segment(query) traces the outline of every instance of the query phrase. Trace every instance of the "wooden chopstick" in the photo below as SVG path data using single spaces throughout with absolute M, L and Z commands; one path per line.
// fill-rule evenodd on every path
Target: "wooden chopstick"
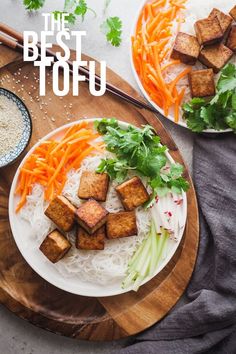
M 12 28 L 0 22 L 0 31 L 7 35 L 8 36 L 1 35 L 0 33 L 0 41 L 13 49 L 23 52 L 23 35 Z M 149 105 L 131 96 L 113 85 L 109 83 L 106 83 L 106 90 L 112 94 L 125 101 L 134 105 L 139 108 L 143 109 L 143 108 L 153 112 L 157 113 L 156 109 Z M 86 77 L 86 82 L 89 82 L 89 70 L 84 67 L 80 67 L 78 72 Z M 95 83 L 97 87 L 100 87 L 100 77 L 97 75 L 95 75 Z M 56 62 L 57 60 L 55 53 L 48 49 L 46 51 L 48 55 L 53 56 Z M 69 59 L 67 62 L 70 67 L 70 73 L 72 73 L 72 68 L 73 64 Z M 37 46 L 41 51 L 41 46 L 38 42 Z M 12 39 L 6 36 L 12 37 Z
M 1 42 L 11 48 L 19 51 L 23 53 L 24 47 L 24 46 L 17 41 L 6 36 L 0 33 L 0 42 Z M 106 88 L 106 90 L 117 97 L 130 103 L 134 105 L 139 108 L 143 108 L 145 107 L 141 107 L 142 102 L 138 101 L 131 101 L 129 97 L 122 96 L 119 92 L 115 92 L 108 88 Z M 84 75 L 85 77 L 85 82 L 89 83 L 89 71 L 79 71 L 79 73 Z M 55 56 L 53 52 L 47 50 L 48 54 Z M 100 83 L 95 81 L 95 85 L 98 87 L 100 87 Z M 71 69 L 69 69 L 70 74 L 73 74 L 73 70 Z M 41 57 L 40 53 L 39 52 L 39 57 Z M 57 60 L 56 56 L 55 59 Z M 31 50 L 28 51 L 31 52 Z

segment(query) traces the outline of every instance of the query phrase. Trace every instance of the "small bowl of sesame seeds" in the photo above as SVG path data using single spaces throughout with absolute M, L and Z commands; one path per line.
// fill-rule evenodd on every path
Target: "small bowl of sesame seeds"
M 32 122 L 30 114 L 26 106 L 21 99 L 12 92 L 4 88 L 0 88 L 0 168 L 8 165 L 12 163 L 21 155 L 28 145 L 30 141 L 32 133 Z

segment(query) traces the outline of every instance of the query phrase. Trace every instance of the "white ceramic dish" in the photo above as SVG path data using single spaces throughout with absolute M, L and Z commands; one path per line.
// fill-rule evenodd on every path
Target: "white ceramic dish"
M 61 289 L 78 295 L 94 297 L 102 297 L 116 295 L 130 291 L 130 288 L 122 289 L 120 281 L 114 283 L 107 286 L 80 281 L 76 278 L 71 277 L 67 278 L 62 276 L 55 267 L 41 252 L 38 248 L 35 242 L 35 238 L 31 237 L 31 226 L 18 215 L 15 213 L 15 209 L 18 199 L 14 194 L 16 187 L 20 168 L 24 163 L 28 156 L 32 153 L 34 149 L 44 141 L 52 138 L 56 138 L 60 137 L 65 129 L 79 122 L 73 122 L 57 129 L 50 133 L 39 141 L 28 153 L 22 161 L 15 175 L 11 188 L 9 200 L 9 213 L 10 223 L 14 239 L 21 253 L 27 262 L 33 269 L 37 273 L 48 282 Z M 182 193 L 183 203 L 183 214 L 181 217 L 183 227 L 179 230 L 178 241 L 169 241 L 168 254 L 165 259 L 161 261 L 155 273 L 156 276 L 168 263 L 175 253 L 181 241 L 185 227 L 187 215 L 187 204 L 186 193 Z M 120 121 L 120 125 L 124 128 L 128 126 L 128 124 Z M 150 280 L 153 277 L 150 277 L 145 279 L 142 285 Z M 168 158 L 172 163 L 173 161 L 172 157 L 167 153 Z M 94 121 L 94 119 L 90 119 L 90 121 Z
M 167 118 L 173 122 L 174 123 L 188 129 L 186 122 L 183 120 L 181 118 L 177 124 L 174 120 L 174 116 L 170 114 L 167 116 L 165 116 L 163 109 L 158 106 L 149 96 L 145 89 L 144 88 L 138 75 L 135 68 L 133 60 L 132 51 L 132 44 L 130 39 L 130 60 L 132 71 L 139 88 L 144 96 L 147 100 L 163 117 Z M 132 27 L 131 34 L 130 38 L 134 35 L 136 27 L 137 22 L 142 9 L 147 2 L 147 0 L 144 0 L 137 12 L 137 15 L 135 16 L 134 23 Z M 207 133 L 226 133 L 232 131 L 232 129 L 221 130 L 219 131 L 212 129 L 207 129 L 202 132 Z M 212 8 L 217 7 L 216 5 L 218 4 L 214 3 L 214 7 L 212 4 Z M 191 0 L 195 2 L 197 0 Z

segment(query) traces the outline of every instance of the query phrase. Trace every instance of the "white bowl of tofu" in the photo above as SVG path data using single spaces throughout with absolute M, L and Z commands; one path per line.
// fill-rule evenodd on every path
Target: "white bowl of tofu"
M 139 208 L 133 209 L 137 205 L 137 200 L 147 201 L 149 196 L 141 180 L 137 177 L 133 177 L 121 185 L 113 187 L 105 175 L 95 175 L 89 168 L 72 174 L 68 177 L 69 183 L 68 192 L 56 197 L 46 206 L 40 205 L 38 211 L 30 221 L 19 213 L 14 212 L 19 198 L 15 194 L 20 169 L 25 161 L 42 142 L 61 137 L 64 131 L 79 122 L 73 122 L 55 130 L 42 139 L 30 150 L 21 163 L 14 178 L 11 188 L 9 200 L 9 218 L 14 239 L 22 255 L 34 271 L 51 284 L 65 291 L 83 296 L 98 297 L 113 296 L 130 291 L 132 287 L 122 288 L 122 281 L 125 275 L 122 271 L 122 260 L 118 257 L 131 257 L 135 248 L 144 237 L 140 223 L 146 223 L 149 219 L 147 212 Z M 175 239 L 168 239 L 166 255 L 161 261 L 153 275 L 145 278 L 141 285 L 147 282 L 161 271 L 168 263 L 175 253 L 181 241 L 185 227 L 187 215 L 187 204 L 186 193 L 184 192 L 172 203 L 180 204 L 176 219 L 176 230 Z M 30 197 L 31 203 L 36 197 L 36 203 L 42 196 L 42 190 L 36 188 Z M 76 197 L 72 200 L 71 196 L 74 181 L 79 178 L 79 183 L 76 187 Z M 116 198 L 121 202 L 113 208 L 112 202 Z M 127 122 L 118 122 L 125 130 L 128 126 Z M 173 164 L 173 158 L 166 152 L 167 159 Z M 133 187 L 138 188 L 138 198 L 134 198 L 135 194 Z M 94 166 L 95 157 L 91 157 L 90 166 Z M 126 189 L 132 191 L 128 199 Z M 167 196 L 165 202 L 166 207 L 170 201 Z M 77 224 L 74 228 L 75 218 Z M 44 228 L 49 231 L 42 232 Z M 88 119 L 92 122 L 96 119 Z M 115 196 L 115 187 L 117 196 Z
M 236 64 L 236 59 L 235 55 L 236 47 L 236 27 L 234 22 L 236 21 L 236 8 L 234 0 L 230 0 L 226 2 L 223 0 L 209 1 L 202 0 L 198 1 L 194 0 L 188 0 L 183 5 L 186 7 L 185 12 L 185 20 L 181 27 L 180 32 L 174 32 L 171 44 L 169 61 L 174 60 L 181 60 L 180 69 L 183 70 L 192 65 L 192 72 L 182 79 L 177 86 L 179 91 L 185 87 L 185 94 L 181 103 L 186 103 L 192 98 L 197 97 L 209 99 L 215 95 L 217 82 L 219 77 L 219 71 L 229 62 Z M 131 68 L 136 81 L 141 92 L 147 100 L 162 116 L 183 127 L 188 128 L 186 121 L 183 117 L 183 112 L 180 106 L 179 111 L 179 119 L 176 123 L 175 116 L 175 111 L 174 107 L 170 108 L 168 115 L 165 115 L 164 110 L 153 100 L 145 89 L 139 76 L 135 68 L 131 42 L 130 49 L 130 58 Z M 135 18 L 131 33 L 132 38 L 135 33 L 140 14 L 147 1 L 145 0 L 141 5 Z M 205 129 L 201 132 L 208 133 L 223 133 L 232 131 L 232 129 L 223 129 L 219 130 L 211 129 Z M 172 65 L 167 71 L 167 81 L 171 80 L 176 77 L 171 72 Z M 177 25 L 174 25 L 175 30 Z

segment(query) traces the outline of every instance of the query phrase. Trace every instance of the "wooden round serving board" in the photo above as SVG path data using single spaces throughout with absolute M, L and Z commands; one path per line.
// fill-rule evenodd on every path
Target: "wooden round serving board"
M 0 170 L 0 302 L 16 314 L 38 326 L 56 333 L 79 339 L 96 340 L 113 340 L 135 334 L 146 329 L 164 317 L 176 303 L 183 293 L 189 281 L 194 268 L 198 248 L 199 234 L 198 209 L 194 188 L 187 169 L 184 176 L 190 181 L 191 187 L 188 193 L 188 215 L 185 233 L 181 244 L 173 258 L 161 273 L 141 288 L 137 293 L 133 292 L 106 298 L 97 298 L 77 296 L 63 291 L 49 284 L 34 272 L 22 257 L 14 241 L 9 224 L 8 213 L 8 197 L 12 180 L 20 161 L 6 168 Z M 120 100 L 109 94 L 97 98 L 90 95 L 86 84 L 82 84 L 79 97 L 68 96 L 61 99 L 53 94 L 51 84 L 51 72 L 47 77 L 47 97 L 38 99 L 38 83 L 34 81 L 38 74 L 36 69 L 29 63 L 23 63 L 19 55 L 0 44 L 0 78 L 1 86 L 13 91 L 19 96 L 23 97 L 33 116 L 33 134 L 30 147 L 42 137 L 57 127 L 74 120 L 87 117 L 115 117 L 138 126 L 149 122 L 160 136 L 163 144 L 167 145 L 173 158 L 178 162 L 183 163 L 180 153 L 174 142 L 156 116 L 148 111 L 138 109 L 131 105 Z M 137 98 L 142 99 L 139 95 L 131 86 L 112 71 L 108 69 L 107 80 Z

